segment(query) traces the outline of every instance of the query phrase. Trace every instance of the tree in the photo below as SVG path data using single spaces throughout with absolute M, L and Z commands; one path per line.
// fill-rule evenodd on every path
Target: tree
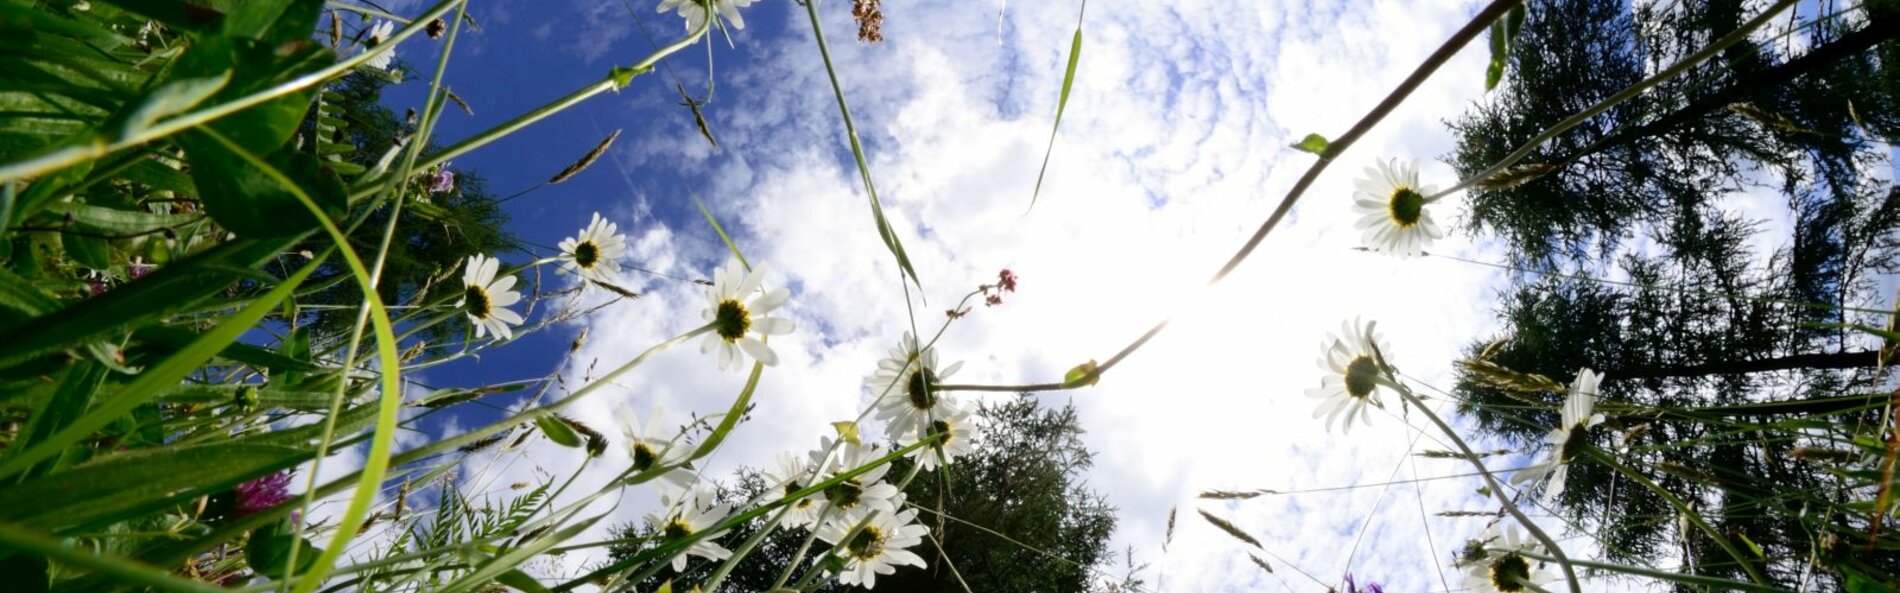
M 466 257 L 479 253 L 491 254 L 518 249 L 520 242 L 504 229 L 509 218 L 478 172 L 453 169 L 453 187 L 447 191 L 430 191 L 425 180 L 406 180 L 396 193 L 408 200 L 394 230 L 378 287 L 385 304 L 409 304 L 424 297 L 460 294 L 458 273 Z M 332 84 L 321 97 L 325 108 L 312 111 L 300 130 L 308 148 L 315 152 L 339 151 L 341 167 L 370 169 L 415 128 L 379 102 L 388 78 L 357 71 Z M 361 302 L 360 288 L 347 279 L 350 273 L 339 261 L 314 273 L 310 285 L 324 287 L 307 298 L 308 303 L 344 308 L 313 308 L 305 320 L 318 348 L 340 344 L 356 321 L 355 305 Z M 394 208 L 386 204 L 369 212 L 349 230 L 352 244 L 361 254 L 376 251 Z M 435 350 L 466 332 L 465 319 L 450 315 L 445 322 L 427 329 L 420 337 Z M 312 250 L 325 248 L 328 238 L 318 237 L 300 248 Z M 326 113 L 334 124 L 318 127 Z
M 1871 276 L 1894 269 L 1900 192 L 1884 182 L 1885 153 L 1875 140 L 1893 135 L 1893 111 L 1862 118 L 1865 105 L 1895 105 L 1890 40 L 1900 25 L 1889 3 L 1872 3 L 1859 24 L 1836 16 L 1803 22 L 1804 51 L 1751 37 L 1678 78 L 1589 120 L 1537 149 L 1526 162 L 1555 165 L 1556 170 L 1518 186 L 1473 190 L 1467 231 L 1501 237 L 1521 271 L 1499 305 L 1505 331 L 1472 344 L 1467 354 L 1508 370 L 1567 380 L 1585 366 L 1606 373 L 1600 397 L 1616 428 L 1590 435 L 1632 471 L 1685 501 L 1725 539 L 1756 547 L 1746 562 L 1778 585 L 1792 586 L 1809 573 L 1808 559 L 1841 563 L 1872 574 L 1895 574 L 1900 555 L 1889 551 L 1860 553 L 1838 543 L 1849 536 L 1867 539 L 1867 515 L 1818 511 L 1847 503 L 1853 483 L 1842 468 L 1792 460 L 1797 449 L 1837 446 L 1878 423 L 1878 412 L 1844 397 L 1873 382 L 1879 357 L 1837 324 L 1879 321 L 1847 314 L 1850 306 L 1878 299 Z M 1627 7 L 1617 2 L 1569 0 L 1533 4 L 1512 55 L 1507 85 L 1452 124 L 1460 139 L 1453 163 L 1462 176 L 1472 176 L 1557 122 L 1727 35 L 1754 14 L 1739 0 L 1716 0 Z M 1587 460 L 1572 464 L 1560 511 L 1595 535 L 1605 554 L 1624 563 L 1679 557 L 1687 571 L 1747 580 L 1747 570 L 1702 529 L 1678 527 L 1676 506 L 1628 472 Z M 1520 389 L 1474 368 L 1462 374 L 1455 391 L 1483 431 L 1531 447 L 1556 425 L 1562 393 Z M 1792 232 L 1759 251 L 1762 226 L 1722 205 L 1727 197 L 1748 187 L 1771 190 L 1786 197 Z
M 943 555 L 928 541 L 913 551 L 927 559 L 926 568 L 907 567 L 877 580 L 877 590 L 958 592 L 971 591 L 1075 592 L 1100 590 L 1103 585 L 1093 573 L 1113 561 L 1105 546 L 1115 524 L 1114 509 L 1081 482 L 1081 476 L 1092 464 L 1092 455 L 1079 439 L 1082 432 L 1073 406 L 1045 408 L 1026 398 L 979 409 L 987 430 L 971 455 L 957 459 L 945 470 L 921 473 L 906 489 L 909 501 L 920 507 L 919 521 L 932 527 L 932 537 L 943 544 Z M 732 571 L 721 591 L 752 592 L 769 590 L 805 538 L 805 533 L 780 530 L 763 539 L 758 549 Z M 720 496 L 723 501 L 739 503 L 766 491 L 767 484 L 758 471 L 745 470 L 729 485 L 722 485 Z M 609 551 L 615 561 L 627 558 L 649 547 L 644 540 L 653 534 L 642 524 L 617 525 L 614 535 L 625 542 Z M 697 561 L 681 576 L 666 570 L 637 589 L 648 590 L 671 578 L 677 591 L 704 581 L 717 565 Z M 765 525 L 765 517 L 734 530 L 719 540 L 730 549 Z M 823 541 L 814 541 L 812 552 L 794 574 L 801 574 L 827 548 Z M 893 481 L 909 473 L 912 464 L 901 458 L 888 474 Z M 842 591 L 848 589 L 830 581 L 819 590 Z

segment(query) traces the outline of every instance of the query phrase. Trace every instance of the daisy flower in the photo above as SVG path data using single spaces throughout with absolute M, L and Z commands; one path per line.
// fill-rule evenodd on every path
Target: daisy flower
M 824 490 L 823 515 L 829 517 L 828 524 L 843 520 L 845 514 L 861 508 L 876 509 L 888 513 L 895 512 L 893 498 L 899 495 L 899 491 L 894 485 L 879 481 L 889 470 L 889 464 L 880 464 Z M 854 469 L 869 465 L 885 454 L 880 445 L 847 442 L 840 445 L 838 455 L 828 460 L 823 459 L 824 452 L 833 448 L 831 439 L 827 436 L 813 456 L 824 468 L 822 481 Z
M 663 493 L 661 497 L 663 513 L 647 514 L 646 521 L 668 543 L 699 537 L 670 560 L 675 573 L 685 571 L 689 556 L 697 556 L 715 561 L 723 561 L 731 556 L 731 551 L 714 542 L 724 531 L 701 535 L 702 532 L 722 520 L 731 510 L 728 504 L 712 505 L 714 495 L 705 485 L 698 485 L 676 497 Z
M 830 523 L 817 532 L 817 537 L 833 545 L 836 552 L 845 562 L 838 576 L 839 582 L 846 585 L 858 585 L 868 589 L 874 587 L 876 576 L 893 574 L 898 566 L 925 566 L 923 559 L 908 549 L 921 543 L 929 528 L 915 523 L 917 511 L 911 508 L 898 513 L 879 512 L 872 517 L 870 508 L 846 513 L 842 520 Z M 849 538 L 844 538 L 852 529 L 868 517 L 870 521 Z
M 1534 564 L 1532 560 L 1523 556 L 1520 552 L 1534 552 L 1539 549 L 1535 542 L 1524 541 L 1515 527 L 1500 530 L 1493 524 L 1475 541 L 1469 542 L 1459 565 L 1467 570 L 1466 589 L 1477 592 L 1522 593 L 1552 581 L 1551 575 Z
M 781 452 L 777 457 L 777 467 L 767 472 L 768 483 L 778 485 L 782 490 L 782 497 L 788 497 L 794 493 L 814 483 L 812 465 L 809 460 L 789 452 Z M 808 496 L 788 503 L 785 516 L 780 523 L 783 528 L 814 528 L 821 505 L 820 499 L 816 496 Z
M 682 464 L 691 452 L 680 435 L 667 436 L 662 410 L 656 408 L 646 423 L 642 425 L 637 414 L 629 407 L 621 404 L 615 412 L 625 439 L 634 472 L 645 472 L 659 467 Z M 674 468 L 657 477 L 660 484 L 675 490 L 686 490 L 694 478 L 691 473 L 681 468 Z
M 886 422 L 887 434 L 895 439 L 920 430 L 928 430 L 933 421 L 955 415 L 961 408 L 953 397 L 937 390 L 943 380 L 961 368 L 961 361 L 939 370 L 935 348 L 919 349 L 919 342 L 907 331 L 898 347 L 892 349 L 890 356 L 879 362 L 879 368 L 866 382 L 879 397 L 877 401 L 877 417 Z
M 358 52 L 368 51 L 379 46 L 385 42 L 393 32 L 393 21 L 382 21 L 372 27 L 364 43 Z M 388 70 L 394 55 L 394 50 L 380 53 L 372 57 L 366 62 L 366 66 L 379 70 Z
M 463 308 L 475 330 L 477 339 L 491 333 L 498 339 L 512 339 L 512 326 L 521 324 L 523 320 L 519 315 L 506 308 L 520 301 L 522 295 L 513 289 L 517 279 L 512 275 L 496 278 L 500 260 L 480 254 L 469 256 L 465 265 L 464 280 L 465 290 L 463 298 L 455 305 Z
M 1544 495 L 1546 500 L 1556 500 L 1564 491 L 1568 466 L 1585 444 L 1588 429 L 1604 422 L 1604 416 L 1593 411 L 1602 375 L 1584 367 L 1579 372 L 1561 409 L 1561 424 L 1547 434 L 1545 440 L 1551 445 L 1548 457 L 1541 462 L 1518 471 L 1510 480 L 1515 484 L 1534 483 L 1548 476 L 1549 482 Z
M 969 419 L 971 414 L 966 410 L 956 410 L 951 415 L 937 418 L 931 421 L 927 430 L 920 433 L 914 432 L 899 440 L 900 443 L 916 442 L 927 436 L 944 433 L 943 440 L 931 446 L 918 449 L 908 455 L 925 471 L 933 471 L 940 463 L 940 451 L 942 464 L 952 462 L 958 457 L 970 454 L 973 450 L 973 440 L 980 434 L 978 429 Z
M 603 282 L 611 280 L 609 275 L 618 272 L 620 267 L 618 260 L 625 251 L 625 237 L 617 232 L 617 225 L 605 219 L 596 211 L 591 222 L 575 237 L 563 240 L 559 245 L 562 271 L 578 275 L 586 279 Z
M 1419 187 L 1416 163 L 1401 164 L 1391 160 L 1365 170 L 1366 177 L 1355 181 L 1356 190 L 1353 211 L 1361 217 L 1354 227 L 1364 231 L 1363 241 L 1370 250 L 1407 257 L 1423 254 L 1425 246 L 1444 235 L 1425 207 L 1436 199 L 1427 197 L 1434 192 L 1434 187 Z
M 745 23 L 737 9 L 750 6 L 755 0 L 661 0 L 656 12 L 663 13 L 673 9 L 682 17 L 686 19 L 686 29 L 689 33 L 697 31 L 705 25 L 708 18 L 716 11 L 719 17 L 731 22 L 737 29 L 744 29 Z
M 1314 412 L 1312 417 L 1326 416 L 1329 432 L 1335 420 L 1343 414 L 1342 432 L 1349 432 L 1356 415 L 1370 426 L 1370 413 L 1367 404 L 1384 407 L 1377 397 L 1377 387 L 1395 388 L 1380 366 L 1374 352 L 1376 323 L 1369 322 L 1361 326 L 1355 321 L 1342 325 L 1341 335 L 1330 339 L 1323 347 L 1322 357 L 1319 361 L 1320 368 L 1329 372 L 1323 379 L 1320 387 L 1307 390 L 1307 396 L 1324 400 Z
M 742 367 L 741 351 L 769 367 L 777 364 L 777 356 L 764 342 L 750 335 L 782 335 L 794 330 L 794 323 L 788 319 L 764 316 L 784 303 L 789 298 L 789 290 L 781 288 L 759 294 L 748 302 L 742 300 L 761 290 L 760 285 L 764 272 L 764 266 L 754 267 L 749 273 L 735 260 L 715 272 L 713 283 L 707 290 L 709 305 L 703 312 L 704 319 L 713 324 L 713 332 L 707 335 L 700 348 L 703 354 L 718 348 L 720 370 L 733 370 Z

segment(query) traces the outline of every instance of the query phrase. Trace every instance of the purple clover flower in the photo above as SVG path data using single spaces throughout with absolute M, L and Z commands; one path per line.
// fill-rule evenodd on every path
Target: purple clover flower
M 455 182 L 455 173 L 447 168 L 448 163 L 444 163 L 430 179 L 430 183 L 427 189 L 432 193 L 446 193 L 453 190 Z
M 262 511 L 278 505 L 290 499 L 288 488 L 290 481 L 290 472 L 284 471 L 275 473 L 238 485 L 235 490 L 237 501 L 235 511 L 236 517 L 242 517 Z

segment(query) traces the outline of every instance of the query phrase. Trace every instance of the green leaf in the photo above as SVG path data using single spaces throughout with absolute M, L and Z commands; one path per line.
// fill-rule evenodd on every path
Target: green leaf
M 496 582 L 524 593 L 552 593 L 549 589 L 519 569 L 515 569 L 504 573 L 496 577 Z
M 70 217 L 73 230 L 95 234 L 111 236 L 126 236 L 153 233 L 165 228 L 175 227 L 199 220 L 201 216 L 190 214 L 161 214 L 117 209 L 100 206 L 67 202 L 56 202 L 46 206 L 46 212 L 63 217 Z
M 613 81 L 615 92 L 630 84 L 633 77 L 646 72 L 650 70 L 650 67 L 633 68 L 631 67 L 616 67 L 611 70 L 609 78 Z
M 690 196 L 704 217 L 712 227 L 730 252 L 749 270 L 751 266 L 740 249 L 723 228 L 713 215 L 696 194 L 689 192 Z
M 0 519 L 43 530 L 54 531 L 120 519 L 200 496 L 229 489 L 241 482 L 293 466 L 308 455 L 306 448 L 228 443 L 178 446 L 133 450 L 90 462 L 0 491 Z
M 170 81 L 150 91 L 129 111 L 122 116 L 118 132 L 121 138 L 133 137 L 164 118 L 188 111 L 212 96 L 224 87 L 230 81 L 231 71 L 225 70 L 212 76 L 178 79 Z
M 61 235 L 61 243 L 65 247 L 67 255 L 76 263 L 95 270 L 103 270 L 110 267 L 110 245 L 103 239 L 93 236 L 68 232 Z
M 92 411 L 37 445 L 26 447 L 10 447 L 0 459 L 0 477 L 10 476 L 79 442 L 87 436 L 119 419 L 147 402 L 164 388 L 178 384 L 226 346 L 235 341 L 265 317 L 277 303 L 288 297 L 318 267 L 314 260 L 274 288 L 193 341 L 189 346 L 149 368 L 111 400 L 101 403 Z M 8 494 L 0 494 L 3 501 Z
M 296 242 L 297 236 L 264 241 L 240 239 L 223 243 L 185 259 L 160 268 L 148 275 L 99 296 L 76 303 L 63 309 L 20 322 L 0 325 L 0 369 L 32 357 L 94 340 L 109 332 L 120 331 L 130 326 L 154 324 L 168 314 L 191 308 L 207 298 L 224 290 L 233 282 L 248 275 L 261 262 L 274 257 Z M 195 340 L 200 336 L 193 334 L 188 339 Z
M 1849 593 L 1900 593 L 1900 588 L 1872 577 L 1852 566 L 1846 565 L 1836 565 L 1843 578 L 1843 588 Z
M 252 531 L 245 548 L 245 560 L 254 573 L 269 578 L 284 575 L 287 571 L 287 564 L 290 560 L 290 551 L 293 545 L 299 548 L 296 573 L 303 573 L 312 566 L 321 552 L 310 540 L 296 537 L 294 529 L 286 519 Z
M 1316 133 L 1310 133 L 1299 142 L 1290 146 L 1298 150 L 1318 155 L 1324 155 L 1329 148 L 1330 144 L 1326 138 Z
M 580 436 L 565 422 L 552 415 L 538 417 L 535 421 L 537 425 L 550 440 L 561 446 L 572 448 L 579 447 L 582 443 Z
M 173 77 L 206 77 L 229 71 L 232 80 L 212 98 L 213 102 L 219 103 L 236 100 L 330 65 L 335 61 L 334 53 L 312 42 L 277 44 L 218 36 L 198 40 L 173 65 Z M 308 88 L 245 109 L 213 121 L 207 126 L 249 150 L 261 154 L 272 154 L 285 145 L 302 121 L 316 90 Z
M 1063 388 L 1071 388 L 1089 385 L 1094 385 L 1099 382 L 1099 375 L 1095 374 L 1099 366 L 1095 360 L 1090 360 L 1073 368 L 1065 374 Z
M 305 233 L 318 227 L 319 221 L 282 185 L 220 143 L 198 132 L 188 132 L 177 139 L 185 148 L 193 164 L 191 172 L 206 210 L 219 224 L 240 236 L 257 237 L 278 237 Z M 347 192 L 341 180 L 315 157 L 293 150 L 281 150 L 266 159 L 270 165 L 287 175 L 334 217 L 347 208 Z
M 104 379 L 106 372 L 104 365 L 82 361 L 68 368 L 56 392 L 34 412 L 25 430 L 11 447 L 25 447 L 47 440 L 54 434 L 82 416 L 94 400 L 95 395 Z M 41 464 L 29 472 L 29 476 L 45 473 L 51 464 Z
M 1485 91 L 1493 90 L 1501 80 L 1507 65 L 1512 43 L 1520 30 L 1527 14 L 1524 6 L 1520 4 L 1509 12 L 1505 18 L 1492 23 L 1489 40 L 1490 50 L 1490 59 L 1487 67 Z
M 1086 0 L 1084 0 L 1078 13 L 1078 25 L 1073 36 L 1067 64 L 1058 102 L 1058 109 L 1052 127 L 1049 143 L 1045 150 L 1045 155 L 1032 196 L 1031 210 L 1038 199 L 1052 153 L 1054 144 L 1072 87 L 1075 77 L 1083 42 L 1082 17 L 1086 9 Z

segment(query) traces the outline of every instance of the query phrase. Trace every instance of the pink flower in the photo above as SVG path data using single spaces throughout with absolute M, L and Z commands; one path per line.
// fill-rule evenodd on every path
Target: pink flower
M 237 501 L 234 513 L 237 518 L 263 511 L 278 505 L 290 499 L 288 488 L 290 480 L 289 472 L 277 472 L 254 480 L 240 484 L 234 489 Z

